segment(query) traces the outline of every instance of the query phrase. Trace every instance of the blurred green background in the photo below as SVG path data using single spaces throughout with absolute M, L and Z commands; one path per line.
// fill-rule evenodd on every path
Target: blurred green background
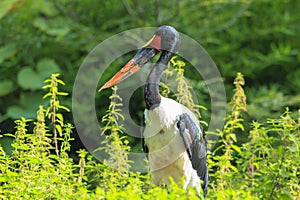
M 209 0 L 205 1 L 193 0 L 151 1 L 125 0 L 98 1 L 94 0 L 0 0 L 0 127 L 1 133 L 13 132 L 14 120 L 23 116 L 27 118 L 34 118 L 39 104 L 43 104 L 42 96 L 46 93 L 42 88 L 43 82 L 51 73 L 58 72 L 66 84 L 61 90 L 72 93 L 73 83 L 80 65 L 91 50 L 102 41 L 118 33 L 129 29 L 143 27 L 156 27 L 162 25 L 170 25 L 194 39 L 203 46 L 215 62 L 219 69 L 226 85 L 227 96 L 231 98 L 233 87 L 232 83 L 237 71 L 245 74 L 246 84 L 245 90 L 247 97 L 249 120 L 258 120 L 270 117 L 277 117 L 284 111 L 284 107 L 288 106 L 293 110 L 298 110 L 300 102 L 300 56 L 299 52 L 300 40 L 300 4 L 298 0 Z M 108 106 L 109 99 L 104 96 L 98 95 L 96 101 L 99 119 Z M 195 91 L 199 90 L 203 92 L 198 99 L 209 99 L 208 94 L 191 74 L 187 74 Z M 71 108 L 72 100 L 70 95 L 63 100 L 63 104 Z M 69 112 L 67 120 L 72 121 L 72 117 Z M 127 62 L 128 57 L 121 62 Z M 135 102 L 142 102 L 139 98 Z

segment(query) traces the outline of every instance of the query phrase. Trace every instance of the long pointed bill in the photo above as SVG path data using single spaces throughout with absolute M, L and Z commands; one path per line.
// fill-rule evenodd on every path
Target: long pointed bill
M 134 61 L 132 58 L 122 69 L 118 72 L 107 82 L 99 89 L 99 92 L 104 89 L 111 87 L 124 80 L 133 74 L 140 69 L 140 66 L 138 65 L 132 65 Z
M 154 43 L 151 41 L 155 41 L 156 43 L 157 38 L 156 40 L 152 39 L 148 44 L 147 42 L 147 46 L 141 49 L 125 66 L 119 71 L 107 82 L 100 88 L 99 92 L 103 90 L 104 89 L 111 87 L 124 80 L 139 70 L 140 68 L 141 67 L 148 62 L 158 53 L 160 49 L 155 48 L 150 44 Z

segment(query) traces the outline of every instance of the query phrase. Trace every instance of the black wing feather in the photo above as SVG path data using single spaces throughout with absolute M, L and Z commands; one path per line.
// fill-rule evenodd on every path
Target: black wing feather
M 180 134 L 184 142 L 186 149 L 187 152 L 192 163 L 193 168 L 196 170 L 198 175 L 203 182 L 202 187 L 205 194 L 207 193 L 208 179 L 208 173 L 206 160 L 207 150 L 207 143 L 206 139 L 205 134 L 202 127 L 200 125 L 200 131 L 197 127 L 195 123 L 187 113 L 185 113 L 179 116 L 179 120 L 177 124 Z
M 142 124 L 143 122 L 142 127 L 141 134 L 142 146 L 143 150 L 146 155 L 147 160 L 148 158 L 148 154 L 149 150 L 146 144 L 145 143 L 144 135 L 143 135 L 146 124 L 146 118 L 145 113 L 144 111 L 143 117 Z

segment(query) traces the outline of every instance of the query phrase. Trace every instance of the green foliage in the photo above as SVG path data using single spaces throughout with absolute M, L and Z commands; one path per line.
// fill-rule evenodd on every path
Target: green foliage
M 231 93 L 231 81 L 237 71 L 241 71 L 249 79 L 247 88 L 249 108 L 248 114 L 253 119 L 258 120 L 275 115 L 280 116 L 282 106 L 295 107 L 299 105 L 300 71 L 298 66 L 299 60 L 299 12 L 300 4 L 295 0 L 270 0 L 258 1 L 248 0 L 226 1 L 199 1 L 195 0 L 181 1 L 138 1 L 130 0 L 122 1 L 116 0 L 108 1 L 75 1 L 65 0 L 61 1 L 45 0 L 36 2 L 35 0 L 1 0 L 0 5 L 0 93 L 1 97 L 0 122 L 9 119 L 16 119 L 22 116 L 33 118 L 35 114 L 34 105 L 23 103 L 23 99 L 27 99 L 33 96 L 37 97 L 41 95 L 41 82 L 52 73 L 59 73 L 63 75 L 66 83 L 66 91 L 71 92 L 76 72 L 85 57 L 98 43 L 119 32 L 133 28 L 149 26 L 172 25 L 180 31 L 189 35 L 205 47 L 219 68 L 227 86 L 227 92 Z M 195 79 L 193 72 L 185 71 L 188 78 Z M 108 101 L 97 101 L 100 108 L 109 103 Z M 70 104 L 71 100 L 69 97 L 64 100 L 66 105 Z M 191 86 L 195 89 L 202 89 L 196 84 Z M 260 12 L 265 9 L 269 12 Z M 203 61 L 194 58 L 200 63 Z M 105 74 L 109 77 L 113 74 Z M 35 105 L 42 103 L 37 101 Z M 259 111 L 260 115 L 255 111 Z
M 58 141 L 57 131 L 59 134 L 61 138 L 62 136 L 64 124 L 64 119 L 62 114 L 57 111 L 61 110 L 70 111 L 66 106 L 60 105 L 60 103 L 58 99 L 59 96 L 65 96 L 69 94 L 64 92 L 59 92 L 58 87 L 59 84 L 63 85 L 65 84 L 62 80 L 58 79 L 59 74 L 52 74 L 50 78 L 50 79 L 45 80 L 45 83 L 49 83 L 46 85 L 42 87 L 45 89 L 49 88 L 49 92 L 43 96 L 44 100 L 46 98 L 50 98 L 49 104 L 50 102 L 50 104 L 46 111 L 46 114 L 49 119 L 51 119 L 52 129 L 54 136 L 55 151 L 57 156 L 59 156 Z M 70 133 L 70 129 L 72 129 L 72 125 L 67 124 L 65 128 L 65 132 Z M 67 141 L 67 143 L 69 139 L 68 137 Z M 69 149 L 68 146 L 67 149 Z
M 79 161 L 77 165 L 68 155 L 70 148 L 71 135 L 73 127 L 72 125 L 64 122 L 63 115 L 58 112 L 61 109 L 68 109 L 65 107 L 61 107 L 57 97 L 67 94 L 58 90 L 58 84 L 64 84 L 58 77 L 58 74 L 54 74 L 44 82 L 48 84 L 43 87 L 49 89 L 49 92 L 44 95 L 44 99 L 49 97 L 49 105 L 45 110 L 43 106 L 39 106 L 35 120 L 31 120 L 23 118 L 15 121 L 16 125 L 16 130 L 14 134 L 4 134 L 15 139 L 11 146 L 14 148 L 12 155 L 7 155 L 0 145 L 0 199 L 50 199 L 54 198 L 65 199 L 122 199 L 130 197 L 132 199 L 147 199 L 151 198 L 158 199 L 162 198 L 167 199 L 174 199 L 186 194 L 186 191 L 174 182 L 167 190 L 153 185 L 150 178 L 149 174 L 143 175 L 129 171 L 129 162 L 127 154 L 130 148 L 125 137 L 118 134 L 123 134 L 122 124 L 117 123 L 119 119 L 123 120 L 124 118 L 120 112 L 121 99 L 116 92 L 118 87 L 113 87 L 113 93 L 110 98 L 111 102 L 106 114 L 103 118 L 103 131 L 107 136 L 104 142 L 105 146 L 105 150 L 110 158 L 102 163 L 97 162 L 84 150 L 78 150 Z M 192 199 L 197 199 L 196 192 L 189 191 L 187 198 Z M 56 123 L 62 127 L 61 133 L 57 128 Z M 34 126 L 32 130 L 28 127 L 33 122 Z M 55 135 L 57 130 L 61 134 Z M 47 126 L 47 121 L 52 126 Z
M 78 151 L 78 164 L 68 155 L 71 146 L 73 125 L 65 123 L 63 114 L 58 111 L 68 108 L 61 106 L 58 98 L 67 94 L 58 90 L 58 84 L 64 84 L 54 73 L 46 82 L 49 92 L 43 97 L 49 97 L 49 105 L 46 109 L 41 105 L 38 109 L 35 121 L 23 117 L 16 121 L 16 130 L 14 134 L 4 134 L 14 138 L 12 145 L 14 149 L 11 155 L 7 154 L 0 145 L 0 199 L 48 199 L 52 198 L 67 199 L 184 199 L 199 199 L 197 192 L 192 189 L 183 190 L 181 182 L 177 183 L 171 180 L 171 184 L 168 188 L 155 186 L 151 181 L 150 175 L 137 172 L 130 172 L 130 162 L 128 158 L 129 146 L 122 123 L 124 117 L 120 108 L 122 100 L 117 93 L 117 87 L 113 87 L 113 92 L 110 97 L 111 103 L 102 119 L 103 127 L 102 131 L 106 136 L 104 149 L 109 157 L 101 164 L 83 149 Z M 299 199 L 300 156 L 299 152 L 300 138 L 300 111 L 297 119 L 292 118 L 288 109 L 277 119 L 269 119 L 262 123 L 256 122 L 251 123 L 251 129 L 248 134 L 244 128 L 246 122 L 242 117 L 246 109 L 246 98 L 243 88 L 245 83 L 242 74 L 238 73 L 234 83 L 235 87 L 224 129 L 219 131 L 220 137 L 218 147 L 208 155 L 208 165 L 210 174 L 208 199 Z M 249 139 L 241 144 L 237 139 L 238 134 L 246 134 Z M 57 128 L 56 124 L 61 126 L 61 131 Z M 56 130 L 60 133 L 55 136 Z M 177 97 L 183 94 L 177 93 Z M 33 129 L 30 128 L 33 123 Z
M 299 176 L 300 172 L 298 167 L 300 163 L 298 146 L 300 141 L 299 121 L 292 119 L 288 110 L 278 119 L 269 119 L 263 124 L 256 122 L 252 123 L 252 130 L 250 130 L 248 137 L 248 141 L 237 147 L 237 136 L 241 133 L 237 130 L 244 132 L 243 118 L 241 114 L 246 111 L 246 97 L 242 87 L 245 83 L 242 75 L 239 72 L 234 82 L 235 86 L 233 98 L 230 104 L 232 109 L 226 120 L 223 131 L 220 131 L 220 144 L 208 159 L 212 180 L 211 186 L 218 199 L 236 198 L 239 199 L 295 199 L 299 198 L 299 181 L 296 177 Z
M 0 138 L 14 137 L 13 152 L 3 151 L 6 145 L 0 146 L 0 199 L 99 199 L 104 197 L 108 199 L 133 198 L 131 199 L 195 198 L 193 192 L 189 190 L 188 195 L 175 183 L 168 190 L 152 185 L 149 175 L 127 172 L 123 178 L 109 164 L 115 159 L 108 159 L 106 165 L 97 162 L 83 150 L 79 151 L 79 162 L 75 164 L 68 155 L 70 147 L 72 125 L 65 122 L 70 118 L 63 105 L 70 105 L 71 99 L 63 93 L 58 93 L 59 80 L 54 75 L 48 83 L 48 102 L 42 100 L 42 80 L 54 73 L 61 73 L 66 83 L 65 90 L 70 94 L 76 72 L 83 60 L 93 47 L 105 39 L 119 32 L 132 28 L 148 26 L 171 25 L 195 39 L 207 50 L 218 66 L 226 84 L 228 96 L 233 96 L 224 129 L 218 132 L 221 136 L 217 148 L 212 150 L 209 155 L 210 184 L 208 199 L 299 199 L 299 135 L 300 113 L 297 112 L 300 104 L 299 31 L 300 5 L 297 0 L 271 0 L 257 1 L 249 0 L 227 1 L 149 1 L 118 0 L 104 1 L 2 0 L 0 6 L 0 118 L 1 134 L 8 132 L 15 133 Z M 177 78 L 180 86 L 173 96 L 192 109 L 197 107 L 190 100 L 190 93 L 184 93 L 190 86 L 184 84 L 183 73 L 191 80 L 195 79 L 194 72 L 187 70 L 178 59 L 173 65 L 178 72 L 174 73 L 170 70 L 164 75 Z M 107 145 L 116 142 L 120 154 L 107 150 L 110 155 L 126 155 L 120 160 L 125 160 L 128 149 L 121 124 L 114 124 L 117 134 L 111 135 L 111 130 L 107 127 Z M 248 83 L 244 86 L 241 76 L 237 79 L 234 92 L 231 82 L 237 71 L 242 71 Z M 197 79 L 191 86 L 196 90 L 204 91 L 200 99 L 210 99 Z M 109 102 L 104 99 L 96 100 L 101 116 Z M 172 92 L 167 84 L 161 84 L 165 96 L 171 96 Z M 16 127 L 9 127 L 10 119 L 15 119 Z M 245 96 L 242 86 L 247 94 L 247 113 L 245 107 Z M 282 114 L 284 106 L 291 108 Z
M 102 134 L 108 134 L 103 142 L 105 146 L 105 151 L 109 156 L 109 160 L 105 162 L 114 170 L 119 173 L 123 175 L 123 176 L 129 173 L 129 169 L 130 167 L 128 157 L 128 153 L 130 150 L 130 146 L 128 146 L 128 140 L 126 140 L 126 136 L 122 136 L 124 133 L 122 124 L 118 124 L 118 120 L 123 120 L 125 119 L 121 112 L 123 111 L 118 107 L 122 107 L 122 101 L 121 97 L 117 93 L 117 86 L 112 88 L 113 94 L 110 96 L 111 102 L 107 111 L 107 114 L 103 116 L 102 121 L 105 124 L 102 129 Z
M 224 129 L 219 131 L 219 141 L 221 145 L 217 148 L 215 150 L 208 158 L 212 160 L 207 161 L 211 164 L 211 167 L 216 167 L 216 172 L 211 176 L 215 178 L 213 183 L 216 194 L 221 192 L 227 187 L 232 187 L 233 183 L 233 177 L 238 173 L 238 169 L 236 167 L 233 163 L 234 159 L 234 153 L 236 152 L 240 154 L 242 149 L 236 145 L 237 139 L 238 129 L 244 131 L 243 120 L 241 117 L 241 111 L 246 111 L 246 97 L 244 91 L 242 87 L 245 84 L 242 73 L 237 73 L 237 76 L 234 81 L 235 88 L 233 98 L 229 104 L 231 108 L 229 113 L 226 118 Z M 213 162 L 217 161 L 218 163 Z
M 199 109 L 207 110 L 206 107 L 199 105 L 195 103 L 196 97 L 194 96 L 193 95 L 191 86 L 184 76 L 184 68 L 187 64 L 183 61 L 182 61 L 175 56 L 171 59 L 170 63 L 167 68 L 163 73 L 162 78 L 166 83 L 162 82 L 160 82 L 160 92 L 163 96 L 168 97 L 175 97 L 177 101 L 188 108 L 195 114 L 198 119 L 201 119 L 201 114 Z M 175 90 L 175 94 L 171 95 L 171 90 L 172 86 L 169 84 L 174 84 L 174 82 L 169 80 L 169 79 L 173 79 L 172 78 L 176 81 L 176 86 Z M 201 121 L 202 124 L 207 125 L 206 121 Z
M 41 83 L 54 72 L 58 72 L 60 71 L 58 66 L 53 59 L 45 58 L 40 60 L 39 60 L 36 67 L 36 71 L 33 70 L 32 67 L 25 67 L 20 70 L 17 77 L 18 83 L 23 89 L 30 89 L 34 90 L 39 89 L 42 87 Z
M 176 94 L 178 102 L 184 105 L 188 108 L 189 108 L 200 120 L 201 116 L 199 109 L 206 109 L 205 107 L 198 105 L 195 104 L 193 98 L 192 94 L 190 91 L 191 87 L 188 83 L 184 77 L 184 70 L 185 62 L 179 60 L 175 61 L 176 57 L 175 56 L 172 60 L 171 58 L 171 63 L 175 69 L 176 73 L 176 82 L 178 83 L 177 90 L 177 94 Z
M 1 199 L 38 199 L 60 197 L 64 199 L 79 196 L 72 194 L 75 187 L 81 188 L 83 186 L 74 179 L 77 175 L 74 171 L 72 161 L 66 152 L 70 150 L 69 145 L 72 126 L 67 124 L 63 124 L 65 128 L 62 133 L 63 137 L 58 139 L 62 141 L 61 143 L 60 156 L 55 155 L 50 152 L 55 148 L 51 145 L 52 137 L 46 124 L 46 111 L 43 106 L 39 106 L 36 119 L 33 130 L 28 130 L 28 124 L 32 121 L 24 118 L 15 121 L 16 125 L 16 130 L 15 134 L 7 134 L 5 135 L 14 137 L 14 142 L 11 144 L 14 149 L 13 153 L 9 156 L 4 153 L 1 158 L 1 188 L 0 193 Z

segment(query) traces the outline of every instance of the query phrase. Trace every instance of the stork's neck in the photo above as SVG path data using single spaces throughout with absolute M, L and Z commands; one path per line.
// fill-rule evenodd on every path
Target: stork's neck
M 159 84 L 161 77 L 162 74 L 171 58 L 173 57 L 174 53 L 166 51 L 163 51 L 159 59 L 153 68 L 148 76 L 145 87 L 144 96 L 147 110 L 151 110 L 155 108 L 160 105 L 161 100 L 161 96 L 159 92 Z

